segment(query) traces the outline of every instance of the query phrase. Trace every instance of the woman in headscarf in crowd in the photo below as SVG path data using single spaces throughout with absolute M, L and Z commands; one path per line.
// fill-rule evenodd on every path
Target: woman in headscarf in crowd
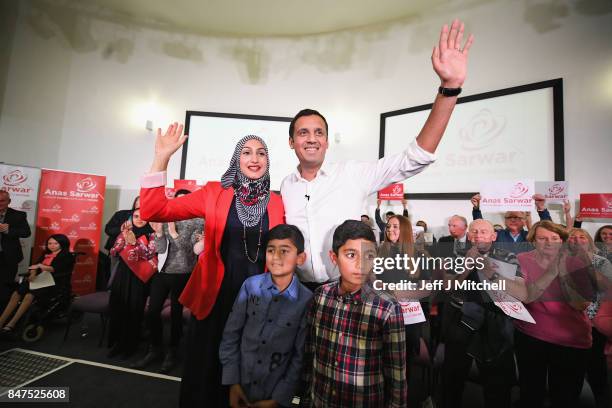
M 237 143 L 228 168 L 220 182 L 209 182 L 201 189 L 189 195 L 168 201 L 164 196 L 165 172 L 170 156 L 183 144 L 182 127 L 175 124 L 170 126 L 164 137 L 158 130 L 154 162 L 150 174 L 143 177 L 141 184 L 141 209 L 146 219 L 164 222 L 198 217 L 205 219 L 204 250 L 179 300 L 193 313 L 186 337 L 185 360 L 181 386 L 180 407 L 227 407 L 229 387 L 222 385 L 222 369 L 219 359 L 219 347 L 224 327 L 240 287 L 246 278 L 264 272 L 266 235 L 271 228 L 283 222 L 284 210 L 280 196 L 270 192 L 269 158 L 267 146 L 260 137 L 252 135 L 246 136 Z
M 597 254 L 597 249 L 592 238 L 586 230 L 579 228 L 572 228 L 569 232 L 568 244 L 571 255 L 584 258 L 586 262 L 590 262 L 593 268 L 595 283 L 597 290 L 591 302 L 586 310 L 587 314 L 592 324 L 592 335 L 593 343 L 587 363 L 587 379 L 593 392 L 598 407 L 609 407 L 611 402 L 608 381 L 608 372 L 605 348 L 609 336 L 610 324 L 598 325 L 605 320 L 597 318 L 600 308 L 603 312 L 602 306 L 609 308 L 612 299 L 610 295 L 612 291 L 612 263 L 607 259 Z
M 109 305 L 110 310 L 109 329 L 109 344 L 111 348 L 107 357 L 121 355 L 126 359 L 135 353 L 139 345 L 141 326 L 143 321 L 145 304 L 148 293 L 148 281 L 157 268 L 153 228 L 148 223 L 140 217 L 140 210 L 134 210 L 132 214 L 129 225 L 123 228 L 110 251 L 111 256 L 117 259 L 117 266 L 116 271 L 112 278 Z
M 420 242 L 415 244 L 411 222 L 407 217 L 398 215 L 391 215 L 386 223 L 385 238 L 379 248 L 378 257 L 395 259 L 397 255 L 402 257 L 406 255 L 411 258 L 425 257 L 422 233 L 420 235 Z M 399 269 L 395 267 L 386 270 L 381 274 L 374 277 L 388 283 L 398 283 L 405 280 L 417 283 L 417 287 L 421 287 L 420 280 L 430 280 L 426 276 L 426 271 L 419 269 Z M 422 334 L 424 322 L 405 324 L 407 355 L 408 365 L 421 351 L 420 341 Z M 410 302 L 419 302 L 420 298 L 428 295 L 430 291 L 416 290 L 397 290 L 392 293 L 402 305 L 402 309 L 407 313 Z
M 2 327 L 2 334 L 11 334 L 19 320 L 29 308 L 35 299 L 39 300 L 51 297 L 63 291 L 70 296 L 71 284 L 70 280 L 74 263 L 74 258 L 70 251 L 70 242 L 67 236 L 62 234 L 55 234 L 47 238 L 44 251 L 37 263 L 34 264 L 29 267 L 29 275 L 21 282 L 16 291 L 14 291 L 5 309 L 0 317 L 0 327 Z M 56 285 L 35 289 L 30 289 L 30 284 L 41 272 L 47 272 L 51 273 Z M 6 323 L 13 313 L 15 313 L 10 321 Z
M 578 406 L 578 398 L 582 389 L 588 355 L 592 345 L 591 325 L 585 311 L 593 295 L 591 263 L 580 257 L 571 256 L 562 244 L 567 241 L 568 233 L 564 227 L 549 221 L 541 221 L 533 225 L 526 239 L 535 245 L 535 250 L 519 254 L 518 259 L 522 274 L 527 284 L 528 294 L 525 306 L 538 324 L 515 320 L 515 349 L 519 371 L 520 398 L 523 407 L 543 407 L 548 382 L 549 398 L 553 407 L 567 406 L 571 407 Z

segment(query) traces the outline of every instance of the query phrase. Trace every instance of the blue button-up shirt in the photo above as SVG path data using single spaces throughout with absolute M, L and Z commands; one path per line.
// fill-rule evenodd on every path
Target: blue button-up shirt
M 253 402 L 261 400 L 272 399 L 285 406 L 290 406 L 299 385 L 306 329 L 305 312 L 313 293 L 300 283 L 295 274 L 290 284 L 283 292 L 279 292 L 272 279 L 270 272 L 250 277 L 243 283 L 225 327 L 220 348 L 220 360 L 223 366 L 222 383 L 226 385 L 241 384 L 249 401 Z

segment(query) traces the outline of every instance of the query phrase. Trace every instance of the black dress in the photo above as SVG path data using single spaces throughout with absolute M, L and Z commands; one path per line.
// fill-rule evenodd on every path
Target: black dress
M 229 407 L 229 387 L 221 385 L 222 368 L 219 358 L 219 349 L 224 327 L 243 282 L 249 277 L 263 272 L 265 264 L 265 249 L 269 227 L 268 213 L 263 213 L 261 245 L 257 255 L 257 247 L 259 236 L 259 224 L 246 230 L 248 254 L 251 259 L 257 258 L 256 263 L 252 263 L 246 256 L 243 238 L 243 225 L 238 217 L 234 199 L 231 205 L 220 248 L 225 271 L 217 298 L 210 313 L 206 318 L 199 320 L 192 316 L 186 338 L 183 375 L 181 384 L 180 407 L 185 408 L 202 407 Z

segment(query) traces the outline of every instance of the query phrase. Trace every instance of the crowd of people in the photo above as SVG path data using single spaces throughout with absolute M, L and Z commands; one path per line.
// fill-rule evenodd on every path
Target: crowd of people
M 427 121 L 416 139 L 403 152 L 371 162 L 327 163 L 328 125 L 323 114 L 308 108 L 295 115 L 289 127 L 289 143 L 300 163 L 282 182 L 280 195 L 270 190 L 270 156 L 263 138 L 248 134 L 237 143 L 225 174 L 195 192 L 179 191 L 173 199 L 166 196 L 166 170 L 171 157 L 186 141 L 182 126 L 175 123 L 157 134 L 153 164 L 141 181 L 140 196 L 130 209 L 116 213 L 107 226 L 111 259 L 109 357 L 135 355 L 146 331 L 146 353 L 131 366 L 141 369 L 161 360 L 160 372 L 170 372 L 180 353 L 184 357 L 179 406 L 184 407 L 367 407 L 407 407 L 412 363 L 419 355 L 442 355 L 439 387 L 428 391 L 440 407 L 459 407 L 472 363 L 477 364 L 485 407 L 512 407 L 512 387 L 518 383 L 522 407 L 543 407 L 547 398 L 554 407 L 576 406 L 586 377 L 599 407 L 610 405 L 605 347 L 611 337 L 612 225 L 601 227 L 594 238 L 567 214 L 566 226 L 553 223 L 542 196 L 533 197 L 540 220 L 532 225 L 525 212 L 507 212 L 504 226 L 496 226 L 482 217 L 478 194 L 472 198 L 473 222 L 458 214 L 449 217 L 449 235 L 436 239 L 427 229 L 427 222 L 410 220 L 405 200 L 403 216 L 387 212 L 382 221 L 379 202 L 374 216 L 381 233 L 378 237 L 363 209 L 368 197 L 390 184 L 412 177 L 431 164 L 465 79 L 471 36 L 464 42 L 464 24 L 455 20 L 450 27 L 444 25 L 431 59 L 441 84 Z M 376 257 L 393 258 L 404 255 L 413 258 L 481 259 L 484 266 L 459 272 L 449 268 L 391 267 L 376 277 L 371 268 Z M 490 291 L 457 289 L 462 282 L 497 283 L 516 304 L 522 304 L 536 323 L 514 318 L 495 302 Z M 64 239 L 49 238 L 45 256 L 32 270 L 56 271 Z M 14 327 L 14 308 L 36 294 L 23 282 L 0 319 L 8 332 Z M 160 312 L 168 295 L 171 303 L 170 345 L 164 350 Z M 416 283 L 419 289 L 375 290 L 374 280 Z M 183 307 L 189 311 L 188 329 L 182 342 Z M 433 290 L 426 284 L 439 281 L 451 290 Z M 423 317 L 412 321 L 409 315 L 416 309 Z

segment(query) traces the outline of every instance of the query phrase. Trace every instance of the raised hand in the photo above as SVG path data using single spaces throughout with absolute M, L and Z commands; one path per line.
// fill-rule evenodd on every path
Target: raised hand
M 162 135 L 161 129 L 158 128 L 155 146 L 155 154 L 151 170 L 151 172 L 165 171 L 171 156 L 183 145 L 188 136 L 183 134 L 183 125 L 176 122 L 169 126 L 164 135 Z
M 534 201 L 537 211 L 543 211 L 546 207 L 546 199 L 544 195 L 542 194 L 534 194 L 532 197 Z
M 481 197 L 481 195 L 479 194 L 474 194 L 476 195 L 472 196 L 470 200 L 474 208 L 479 208 Z
M 432 61 L 434 70 L 441 80 L 441 86 L 449 88 L 457 88 L 462 86 L 466 78 L 467 68 L 468 53 L 474 39 L 473 35 L 470 35 L 464 45 L 462 45 L 464 33 L 464 23 L 455 18 L 450 28 L 446 24 L 442 27 L 440 35 L 439 44 L 433 48 Z

